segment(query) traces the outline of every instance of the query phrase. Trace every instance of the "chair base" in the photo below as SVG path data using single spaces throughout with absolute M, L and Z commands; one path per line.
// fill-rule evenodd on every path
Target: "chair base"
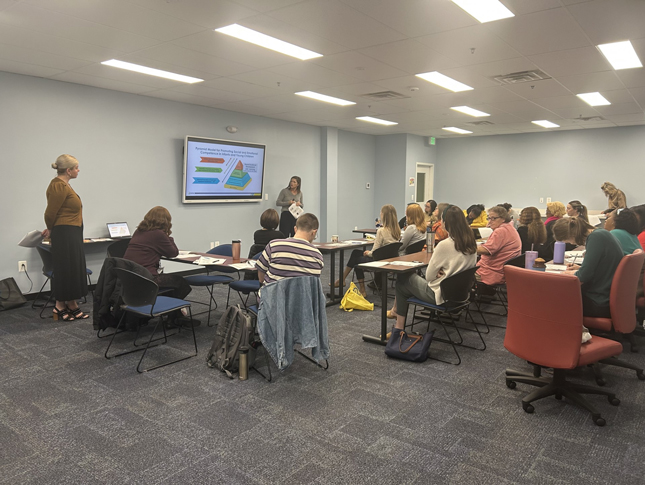
M 583 398 L 582 394 L 589 394 L 602 395 L 607 397 L 610 404 L 617 406 L 620 404 L 620 400 L 616 398 L 615 394 L 598 388 L 580 384 L 571 383 L 565 379 L 565 369 L 554 369 L 553 378 L 543 377 L 539 377 L 539 369 L 532 374 L 506 369 L 506 384 L 508 388 L 515 389 L 517 382 L 539 387 L 522 399 L 522 406 L 524 411 L 528 413 L 534 413 L 534 408 L 532 402 L 546 397 L 553 396 L 560 401 L 564 397 L 587 410 L 591 414 L 593 422 L 599 426 L 604 426 L 606 422 L 599 413 L 587 400 Z
M 645 380 L 645 376 L 644 369 L 637 366 L 633 364 L 626 362 L 614 357 L 602 360 L 595 364 L 591 365 L 594 375 L 596 382 L 599 386 L 604 386 L 606 383 L 602 375 L 602 371 L 601 367 L 599 363 L 630 369 L 636 371 L 637 378 L 642 381 Z

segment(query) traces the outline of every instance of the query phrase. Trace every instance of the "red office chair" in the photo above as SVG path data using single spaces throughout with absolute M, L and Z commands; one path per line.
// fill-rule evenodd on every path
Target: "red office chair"
M 605 421 L 596 410 L 581 394 L 597 394 L 606 396 L 612 405 L 621 404 L 614 394 L 596 387 L 571 383 L 565 379 L 565 371 L 597 362 L 621 354 L 622 346 L 619 342 L 595 336 L 587 343 L 581 345 L 582 325 L 582 302 L 579 280 L 573 276 L 545 273 L 506 265 L 505 270 L 508 299 L 508 309 L 507 326 L 504 345 L 510 352 L 536 366 L 553 369 L 553 377 L 540 377 L 540 368 L 531 374 L 506 369 L 506 385 L 513 390 L 518 382 L 540 387 L 522 399 L 522 407 L 528 413 L 534 412 L 532 402 L 551 395 L 560 400 L 563 396 L 588 410 L 595 424 L 604 427 Z
M 637 321 L 636 312 L 636 292 L 645 257 L 645 253 L 640 249 L 631 254 L 623 257 L 617 268 L 612 282 L 610 294 L 610 304 L 611 318 L 584 317 L 583 324 L 590 329 L 602 332 L 607 332 L 612 336 L 622 334 L 630 338 L 635 330 Z M 645 380 L 644 370 L 636 365 L 614 358 L 606 360 L 601 360 L 600 363 L 631 369 L 636 371 L 638 379 Z M 601 374 L 600 365 L 594 365 L 593 368 L 597 384 L 603 386 L 605 382 Z

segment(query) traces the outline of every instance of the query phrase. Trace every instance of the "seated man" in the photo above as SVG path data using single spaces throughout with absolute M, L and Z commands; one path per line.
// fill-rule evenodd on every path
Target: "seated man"
M 320 276 L 324 265 L 322 255 L 318 249 L 313 246 L 312 242 L 316 237 L 319 226 L 319 222 L 316 216 L 306 212 L 296 219 L 295 233 L 294 237 L 286 239 L 275 239 L 268 243 L 263 253 L 259 258 L 256 266 L 260 283 L 264 284 L 282 279 L 303 276 Z

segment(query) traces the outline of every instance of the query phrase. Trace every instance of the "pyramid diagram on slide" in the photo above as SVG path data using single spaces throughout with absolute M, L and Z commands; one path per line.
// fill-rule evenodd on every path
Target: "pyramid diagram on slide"
M 243 171 L 244 167 L 242 162 L 238 161 L 237 165 L 226 182 L 225 185 L 226 188 L 241 190 L 245 189 L 251 181 L 251 177 L 247 174 L 249 173 Z

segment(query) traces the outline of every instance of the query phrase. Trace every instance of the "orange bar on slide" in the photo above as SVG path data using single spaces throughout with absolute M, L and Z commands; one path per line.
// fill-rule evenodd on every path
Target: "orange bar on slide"
M 205 157 L 201 157 L 200 163 L 215 163 L 222 164 L 226 161 L 224 159 L 220 158 Z

